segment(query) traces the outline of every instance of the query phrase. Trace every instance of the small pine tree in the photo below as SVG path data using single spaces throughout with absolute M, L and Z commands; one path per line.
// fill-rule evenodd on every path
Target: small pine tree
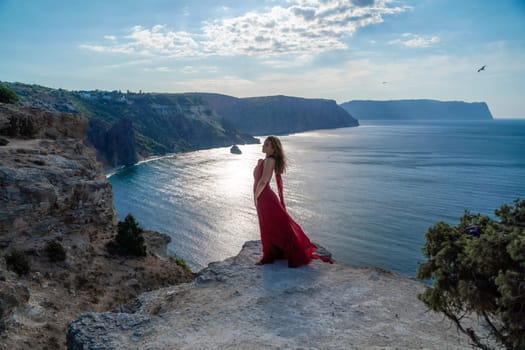
M 57 241 L 53 240 L 54 241 L 49 241 L 45 246 L 44 251 L 45 255 L 52 261 L 54 262 L 63 261 L 66 259 L 66 252 L 63 246 Z
M 25 254 L 25 253 L 19 250 L 14 249 L 10 253 L 5 256 L 6 268 L 15 272 L 19 275 L 24 275 L 30 272 L 30 264 L 29 260 Z
M 146 248 L 144 244 L 144 239 L 142 236 L 143 229 L 139 225 L 131 214 L 128 214 L 123 221 L 118 223 L 118 232 L 116 238 L 116 242 L 124 249 L 124 253 L 129 255 L 140 256 L 146 256 Z
M 8 103 L 13 104 L 18 102 L 19 98 L 17 94 L 13 91 L 5 86 L 1 85 L 0 86 L 0 102 L 3 103 Z
M 475 346 L 486 350 L 491 349 L 494 342 L 508 349 L 525 349 L 525 201 L 517 199 L 512 206 L 504 205 L 494 212 L 500 221 L 492 220 L 489 216 L 464 214 L 458 225 L 454 226 L 441 222 L 428 229 L 423 252 L 428 261 L 420 265 L 417 272 L 417 278 L 425 280 L 432 279 L 434 284 L 418 297 L 434 311 L 441 312 L 455 323 L 459 330 L 469 336 Z M 491 341 L 486 341 L 479 329 L 475 330 L 465 325 L 463 316 L 469 313 L 477 314 L 487 327 Z

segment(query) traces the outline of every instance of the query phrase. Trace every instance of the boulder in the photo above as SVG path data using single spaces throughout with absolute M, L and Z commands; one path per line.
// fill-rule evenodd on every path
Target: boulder
M 230 149 L 230 153 L 235 154 L 242 154 L 242 153 L 238 146 L 237 145 L 233 145 Z

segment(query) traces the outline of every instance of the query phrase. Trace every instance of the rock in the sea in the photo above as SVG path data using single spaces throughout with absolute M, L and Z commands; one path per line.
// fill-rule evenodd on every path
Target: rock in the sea
M 423 285 L 411 279 L 382 270 L 371 268 L 353 268 L 340 263 L 328 264 L 315 260 L 310 265 L 295 269 L 288 268 L 285 260 L 262 266 L 255 265 L 261 254 L 260 241 L 246 242 L 239 255 L 220 262 L 212 263 L 200 273 L 196 281 L 143 294 L 137 299 L 133 308 L 126 313 L 85 313 L 68 326 L 67 343 L 70 350 L 85 349 L 338 349 L 471 349 L 468 340 L 462 337 L 442 316 L 429 311 L 416 297 L 424 289 Z
M 242 153 L 238 146 L 237 145 L 233 145 L 230 149 L 230 152 L 233 154 L 242 154 Z

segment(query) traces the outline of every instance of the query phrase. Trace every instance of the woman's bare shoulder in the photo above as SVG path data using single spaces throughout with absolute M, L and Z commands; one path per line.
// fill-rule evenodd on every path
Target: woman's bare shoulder
M 264 159 L 264 161 L 263 165 L 264 169 L 275 169 L 275 159 L 271 157 L 268 157 Z

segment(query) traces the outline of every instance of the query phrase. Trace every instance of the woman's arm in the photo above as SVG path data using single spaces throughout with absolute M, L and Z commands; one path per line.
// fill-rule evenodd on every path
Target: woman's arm
M 275 166 L 275 160 L 272 158 L 267 158 L 264 160 L 263 167 L 263 172 L 261 177 L 258 182 L 254 192 L 254 198 L 255 206 L 257 206 L 257 200 L 260 195 L 264 189 L 271 179 Z

